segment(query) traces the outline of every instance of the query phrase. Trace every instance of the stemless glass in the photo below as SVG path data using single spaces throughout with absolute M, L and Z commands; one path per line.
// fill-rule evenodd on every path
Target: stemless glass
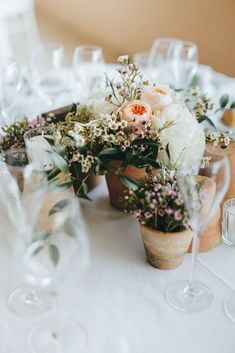
M 32 163 L 40 169 L 45 171 L 49 171 L 53 169 L 54 163 L 51 157 L 49 152 L 51 152 L 52 148 L 50 144 L 47 139 L 52 137 L 54 131 L 54 127 L 48 127 L 42 126 L 44 127 L 38 127 L 31 129 L 24 134 L 24 138 L 27 154 L 30 162 Z
M 100 88 L 105 70 L 103 51 L 101 47 L 95 46 L 90 46 L 84 45 L 86 46 L 79 46 L 75 48 L 73 56 L 73 68 L 75 76 L 77 81 L 81 86 L 87 97 L 93 93 L 96 90 Z
M 35 92 L 46 101 L 49 106 L 55 102 L 59 95 L 61 95 L 66 87 L 66 82 L 67 78 L 65 73 L 64 60 L 64 48 L 62 45 L 49 43 L 50 44 L 43 44 L 38 47 L 32 56 L 31 61 L 32 85 Z
M 207 165 L 202 174 L 209 178 L 202 180 L 201 191 L 198 187 L 197 167 L 193 168 L 185 174 L 185 170 L 179 170 L 177 179 L 182 194 L 185 201 L 185 205 L 188 213 L 189 222 L 194 234 L 192 252 L 192 264 L 190 276 L 189 280 L 183 280 L 174 282 L 167 288 L 166 297 L 168 303 L 176 309 L 181 311 L 192 312 L 200 311 L 207 307 L 211 302 L 213 297 L 211 290 L 205 285 L 195 279 L 196 262 L 199 245 L 200 237 L 208 222 L 215 214 L 218 210 L 226 192 L 229 186 L 230 176 L 230 169 L 227 157 L 219 156 L 215 156 Z M 203 189 L 204 183 L 207 188 Z
M 0 70 L 0 97 L 1 119 L 3 124 L 9 124 L 12 120 L 12 110 L 14 106 L 16 98 L 21 86 L 21 72 L 19 67 L 15 60 L 11 58 L 7 58 Z

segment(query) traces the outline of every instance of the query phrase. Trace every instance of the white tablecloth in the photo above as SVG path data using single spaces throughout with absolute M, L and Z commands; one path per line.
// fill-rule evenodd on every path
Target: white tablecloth
M 221 353 L 235 353 L 235 324 L 227 318 L 224 312 L 223 305 L 226 294 L 235 288 L 235 249 L 227 247 L 223 244 L 209 253 L 200 254 L 197 269 L 197 279 L 208 285 L 215 295 L 212 304 L 204 311 L 197 313 L 185 313 L 177 312 L 169 306 L 164 297 L 166 287 L 173 281 L 187 278 L 189 274 L 191 254 L 187 254 L 182 265 L 178 269 L 167 271 L 155 269 L 147 263 L 138 226 L 135 220 L 130 216 L 115 210 L 109 205 L 108 195 L 105 180 L 90 194 L 94 202 L 82 201 L 82 206 L 90 231 L 91 260 L 89 268 L 83 278 L 77 277 L 77 269 L 72 267 L 67 280 L 58 287 L 59 294 L 56 312 L 52 311 L 43 316 L 48 317 L 55 314 L 63 316 L 68 314 L 76 318 L 86 326 L 89 333 L 89 345 L 86 353 Z M 8 339 L 13 348 L 8 353 L 27 353 L 26 346 L 26 334 L 33 323 L 37 322 L 40 318 L 31 319 L 18 317 L 8 311 L 6 304 L 7 295 L 10 290 L 22 281 L 16 274 L 12 275 L 12 262 L 7 245 L 7 234 L 2 227 L 1 231 L 0 264 L 0 283 L 1 287 L 0 296 L 0 325 L 4 325 L 8 333 Z M 126 340 L 129 346 L 129 351 L 117 347 L 120 340 Z M 106 348 L 98 348 L 101 340 Z M 0 352 L 3 353 L 0 342 Z

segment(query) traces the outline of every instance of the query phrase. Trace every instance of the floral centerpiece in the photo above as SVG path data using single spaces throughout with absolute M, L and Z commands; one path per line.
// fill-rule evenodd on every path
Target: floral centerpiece
M 188 251 L 192 238 L 186 207 L 175 176 L 169 172 L 163 171 L 153 177 L 131 185 L 124 193 L 124 197 L 125 211 L 133 215 L 139 223 L 144 244 L 146 255 L 149 263 L 158 268 L 163 269 L 171 269 L 179 266 L 183 260 L 184 254 Z M 197 182 L 198 191 L 200 194 L 203 182 L 201 180 Z M 200 209 L 201 205 L 200 200 L 196 206 Z
M 66 124 L 58 124 L 58 128 L 55 134 L 55 142 L 61 150 L 61 145 L 66 149 L 66 161 L 71 167 L 76 168 L 78 179 L 82 180 L 78 192 L 78 196 L 85 196 L 84 181 L 89 173 L 106 174 L 106 177 L 112 204 L 121 210 L 123 206 L 120 200 L 124 187 L 118 178 L 123 175 L 139 180 L 147 175 L 145 173 L 163 168 L 176 169 L 182 159 L 189 165 L 193 164 L 202 158 L 205 145 L 205 134 L 194 113 L 189 110 L 182 95 L 168 89 L 154 85 L 144 80 L 138 68 L 128 56 L 122 56 L 117 60 L 121 66 L 118 70 L 120 80 L 116 82 L 106 78 L 107 87 L 105 93 L 101 93 L 85 106 L 78 105 L 66 118 Z

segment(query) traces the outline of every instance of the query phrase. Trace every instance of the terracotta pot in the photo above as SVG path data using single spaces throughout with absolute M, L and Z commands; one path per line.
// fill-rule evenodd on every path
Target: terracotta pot
M 222 120 L 227 126 L 231 127 L 235 127 L 235 108 L 231 109 L 229 109 L 225 110 L 223 115 Z
M 24 188 L 24 178 L 22 169 L 16 166 L 8 165 L 8 168 L 11 175 L 13 176 L 17 183 L 19 188 L 20 192 L 23 192 Z
M 112 172 L 108 172 L 106 175 L 106 180 L 109 192 L 110 200 L 111 205 L 117 209 L 122 211 L 124 210 L 124 206 L 122 201 L 120 200 L 123 195 L 123 191 L 128 188 L 120 181 L 119 176 L 115 174 Z M 131 165 L 128 165 L 126 168 L 121 171 L 121 175 L 129 177 L 138 181 L 139 180 L 145 178 L 147 175 L 145 168 L 138 168 Z M 116 160 L 116 161 L 111 162 L 112 166 L 119 168 L 122 163 L 122 161 L 120 161 Z
M 144 225 L 140 225 L 141 232 L 146 254 L 147 259 L 150 264 L 155 267 L 159 269 L 165 269 L 167 270 L 176 268 L 182 263 L 184 256 L 188 249 L 192 239 L 193 235 L 192 230 L 186 230 L 182 232 L 168 233 L 161 232 L 153 229 Z

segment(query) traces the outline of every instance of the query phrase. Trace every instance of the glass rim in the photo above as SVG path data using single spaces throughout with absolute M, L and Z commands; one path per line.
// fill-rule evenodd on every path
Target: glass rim
M 44 130 L 48 130 L 52 132 L 52 134 L 50 135 L 52 135 L 55 129 L 55 127 L 53 126 L 37 126 L 39 127 L 35 127 L 30 129 L 23 134 L 23 138 L 26 139 L 24 138 L 28 138 L 28 135 L 33 132 L 37 132 L 39 130 L 43 131 Z M 39 136 L 44 134 L 37 134 L 39 135 L 33 135 L 35 136 Z
M 74 55 L 77 52 L 84 50 L 86 50 L 88 52 L 97 51 L 103 54 L 103 50 L 102 47 L 94 45 L 80 45 L 82 46 L 78 46 L 74 48 Z
M 235 213 L 230 213 L 232 212 L 228 210 L 229 206 L 235 206 L 235 198 L 232 198 L 228 199 L 224 202 L 223 207 L 223 209 L 224 213 L 228 213 L 234 215 L 235 217 Z M 234 201 L 234 205 L 230 205 L 230 203 L 233 203 Z

